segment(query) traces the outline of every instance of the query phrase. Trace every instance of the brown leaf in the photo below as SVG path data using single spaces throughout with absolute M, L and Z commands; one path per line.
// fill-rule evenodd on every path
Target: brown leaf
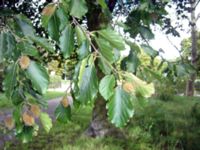
M 56 9 L 56 5 L 54 4 L 50 4 L 48 5 L 43 9 L 42 14 L 42 15 L 49 16 L 53 15 L 53 13 L 54 13 Z
M 12 117 L 10 115 L 8 118 L 7 116 L 4 120 L 5 126 L 10 130 L 14 128 L 14 122 Z
M 19 61 L 19 62 L 21 69 L 27 69 L 29 67 L 30 63 L 30 58 L 27 56 L 21 56 L 20 60 Z
M 22 118 L 25 124 L 25 125 L 29 126 L 33 126 L 35 122 L 34 118 L 30 115 L 25 112 L 24 111 Z
M 31 107 L 31 109 L 30 109 L 33 114 L 34 117 L 38 118 L 40 114 L 41 111 L 39 106 L 37 105 L 32 104 Z

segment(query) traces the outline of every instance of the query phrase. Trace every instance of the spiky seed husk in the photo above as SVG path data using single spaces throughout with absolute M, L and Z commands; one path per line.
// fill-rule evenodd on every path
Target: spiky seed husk
M 28 68 L 30 64 L 30 58 L 27 56 L 21 56 L 20 61 L 19 59 L 19 63 L 22 70 L 23 68 L 23 70 Z
M 69 102 L 66 96 L 65 95 L 61 101 L 61 103 L 64 107 L 68 107 L 69 106 Z
M 25 124 L 25 125 L 29 126 L 33 126 L 35 122 L 34 118 L 30 115 L 25 112 L 24 112 L 22 117 L 23 121 Z
M 134 86 L 129 82 L 125 82 L 123 85 L 123 89 L 127 92 L 132 92 L 134 90 Z
M 38 118 L 40 114 L 41 111 L 39 106 L 37 105 L 32 104 L 30 109 L 34 117 Z
M 6 127 L 10 130 L 14 128 L 14 121 L 12 117 L 10 116 L 8 118 L 7 116 L 4 120 L 4 123 Z

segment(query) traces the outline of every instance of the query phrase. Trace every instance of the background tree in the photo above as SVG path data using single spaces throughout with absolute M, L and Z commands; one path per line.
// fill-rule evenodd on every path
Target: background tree
M 192 46 L 192 42 L 191 38 L 186 38 L 188 39 L 184 39 L 181 43 L 181 54 L 184 60 L 188 62 L 189 63 L 190 63 L 192 59 L 190 58 L 192 58 L 191 55 Z M 200 67 L 199 54 L 200 45 L 199 38 L 199 32 L 197 35 L 197 51 L 196 55 L 197 54 L 196 58 L 197 58 L 195 63 L 196 65 L 195 64 L 196 70 L 196 74 L 198 79 L 199 73 L 199 65 Z
M 186 0 L 182 1 L 172 1 L 172 3 L 168 6 L 172 7 L 175 3 L 176 7 L 177 19 L 176 24 L 178 25 L 174 28 L 177 29 L 181 29 L 185 30 L 184 27 L 182 19 L 187 21 L 189 26 L 190 26 L 191 36 L 192 41 L 193 45 L 191 51 L 191 63 L 189 63 L 195 67 L 196 67 L 196 64 L 195 64 L 198 58 L 197 53 L 197 34 L 196 23 L 199 17 L 199 13 L 198 15 L 195 14 L 198 4 L 199 6 L 199 1 L 193 0 Z M 186 87 L 186 95 L 191 96 L 194 94 L 194 82 L 196 77 L 195 76 L 196 73 L 192 72 L 189 79 L 188 80 Z M 178 33 L 177 35 L 179 35 Z
M 190 20 L 191 26 L 191 37 L 192 41 L 191 58 L 191 64 L 195 67 L 196 67 L 197 55 L 197 31 L 196 22 L 197 20 L 195 14 L 196 6 L 199 2 L 195 0 L 191 0 L 190 2 L 191 6 L 191 12 L 190 10 L 191 16 L 191 22 Z M 187 83 L 186 90 L 186 95 L 189 96 L 193 96 L 194 94 L 194 82 L 196 78 L 196 73 L 192 73 L 190 76 L 190 77 Z

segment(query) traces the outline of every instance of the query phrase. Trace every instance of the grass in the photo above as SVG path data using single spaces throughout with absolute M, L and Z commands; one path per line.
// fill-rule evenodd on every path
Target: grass
M 56 122 L 51 130 L 48 134 L 41 130 L 39 134 L 36 138 L 34 138 L 32 142 L 26 144 L 18 143 L 7 143 L 7 149 L 14 150 L 32 150 L 36 149 L 49 150 L 98 150 L 121 150 L 123 145 L 120 144 L 119 140 L 110 138 L 93 138 L 87 137 L 83 134 L 87 127 L 88 126 L 92 110 L 91 107 L 85 107 L 73 113 L 72 120 L 73 121 L 66 124 L 61 124 L 57 122 Z
M 137 143 L 134 149 L 153 149 L 158 150 L 162 149 L 173 150 L 177 149 L 177 150 L 181 149 L 192 150 L 192 149 L 196 150 L 200 149 L 199 143 L 200 137 L 200 97 L 187 97 L 173 96 L 173 100 L 163 101 L 156 99 L 150 99 L 148 105 L 142 107 L 136 105 L 135 116 L 131 121 L 126 130 L 130 133 L 130 137 Z
M 52 91 L 48 91 L 43 97 L 44 100 L 49 100 L 59 97 L 63 96 L 65 93 L 63 92 Z M 12 107 L 12 103 L 4 94 L 0 93 L 0 108 L 8 108 Z
M 168 150 L 177 150 L 181 149 L 196 150 L 200 149 L 199 145 L 200 137 L 200 124 L 195 123 L 196 117 L 190 113 L 193 111 L 195 103 L 200 103 L 198 98 L 189 98 L 185 97 L 175 96 L 173 100 L 166 101 L 162 101 L 154 98 L 149 100 L 149 102 L 142 106 L 138 103 L 135 107 L 135 114 L 133 118 L 129 123 L 123 130 L 127 137 L 127 139 L 103 138 L 92 138 L 84 136 L 84 132 L 87 128 L 89 124 L 91 117 L 92 108 L 89 106 L 80 108 L 80 109 L 72 111 L 72 121 L 66 124 L 62 124 L 55 122 L 53 127 L 48 134 L 41 129 L 38 136 L 34 138 L 32 142 L 25 144 L 19 142 L 15 143 L 7 143 L 7 149 L 14 150 L 32 150 L 36 149 L 49 150 L 114 150 L 159 150 L 163 149 Z M 198 112 L 196 115 L 198 116 Z
M 44 95 L 43 99 L 45 100 L 49 100 L 59 97 L 64 96 L 65 93 L 64 92 L 60 92 L 52 91 L 51 92 L 49 91 Z

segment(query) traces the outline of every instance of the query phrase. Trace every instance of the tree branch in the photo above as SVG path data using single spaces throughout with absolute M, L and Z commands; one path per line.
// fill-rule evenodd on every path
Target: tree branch
M 195 10 L 198 5 L 200 1 L 200 0 L 198 0 L 195 6 L 194 7 Z

